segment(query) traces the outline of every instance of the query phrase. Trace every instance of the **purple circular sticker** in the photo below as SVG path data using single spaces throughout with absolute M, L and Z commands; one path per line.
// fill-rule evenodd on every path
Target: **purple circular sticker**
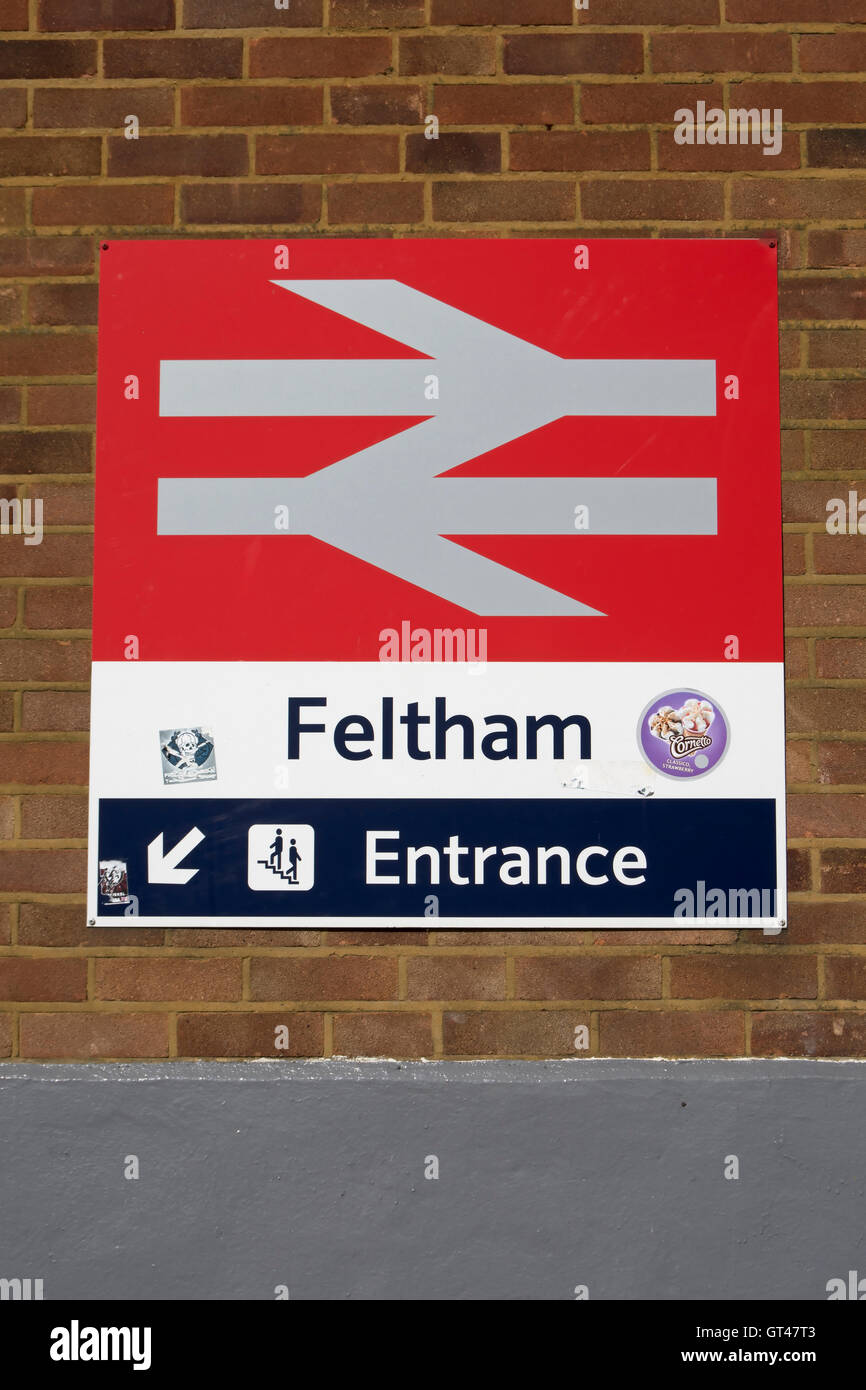
M 728 749 L 729 729 L 727 719 L 717 703 L 697 690 L 670 690 L 653 700 L 643 711 L 638 725 L 638 741 L 645 759 L 661 773 L 673 777 L 692 777 L 704 775 L 717 765 Z

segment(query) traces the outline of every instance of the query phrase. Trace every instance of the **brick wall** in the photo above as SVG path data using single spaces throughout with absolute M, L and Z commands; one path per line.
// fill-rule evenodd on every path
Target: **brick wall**
M 0 537 L 0 1056 L 43 1059 L 276 1056 L 275 1026 L 289 1024 L 289 1055 L 574 1056 L 575 1027 L 587 1023 L 594 1055 L 866 1056 L 866 536 L 826 533 L 827 500 L 866 494 L 866 276 L 866 91 L 866 0 L 593 0 L 581 11 L 569 0 L 292 0 L 285 11 L 272 0 L 0 0 L 0 496 L 43 497 L 47 529 L 42 545 Z M 270 235 L 668 236 L 772 233 L 780 239 L 788 646 L 791 916 L 788 931 L 773 939 L 750 932 L 456 931 L 367 932 L 87 930 L 84 913 L 91 524 L 97 244 L 102 237 Z M 673 113 L 697 102 L 783 108 L 786 135 L 776 158 L 755 146 L 681 146 L 673 140 Z M 439 141 L 423 138 L 426 114 L 440 117 Z M 139 117 L 140 139 L 124 139 L 124 118 Z

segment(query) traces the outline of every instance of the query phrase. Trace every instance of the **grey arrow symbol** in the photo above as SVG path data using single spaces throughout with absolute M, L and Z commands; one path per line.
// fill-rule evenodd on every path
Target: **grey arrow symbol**
M 395 280 L 325 280 L 272 282 L 428 355 L 427 360 L 164 360 L 160 367 L 160 415 L 167 417 L 331 416 L 425 416 L 420 423 L 305 478 L 159 479 L 158 534 L 275 534 L 274 506 L 289 506 L 292 532 L 312 535 L 479 615 L 546 616 L 599 615 L 596 609 L 445 539 L 454 535 L 574 534 L 574 506 L 589 506 L 592 534 L 716 534 L 716 479 L 547 478 L 517 479 L 442 478 L 438 475 L 563 416 L 713 416 L 716 412 L 715 361 L 708 359 L 564 359 Z M 432 373 L 438 379 L 438 399 L 427 400 L 424 385 Z

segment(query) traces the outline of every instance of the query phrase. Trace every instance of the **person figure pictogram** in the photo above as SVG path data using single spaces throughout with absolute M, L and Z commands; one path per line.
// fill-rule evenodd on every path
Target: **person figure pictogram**
M 302 857 L 296 847 L 296 841 L 293 837 L 290 841 L 290 847 L 288 853 L 290 865 L 286 881 L 297 884 L 298 882 L 298 865 Z
M 284 844 L 282 831 L 279 827 L 276 832 L 275 839 L 269 847 L 272 851 L 270 855 L 268 863 L 269 867 L 274 868 L 276 872 L 281 872 L 282 864 L 282 856 Z

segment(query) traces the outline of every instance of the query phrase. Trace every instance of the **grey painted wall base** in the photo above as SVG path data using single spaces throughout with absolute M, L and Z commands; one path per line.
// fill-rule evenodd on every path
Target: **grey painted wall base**
M 7 1063 L 0 1067 L 0 1278 L 43 1278 L 45 1298 L 271 1300 L 282 1284 L 294 1300 L 569 1300 L 585 1284 L 591 1299 L 826 1299 L 827 1280 L 866 1270 L 865 1182 L 866 1062 L 572 1061 L 543 1063 L 253 1062 L 244 1064 L 50 1065 Z M 739 1179 L 725 1179 L 728 1155 L 739 1159 Z M 139 1179 L 123 1177 L 130 1155 L 139 1159 Z M 439 1180 L 424 1178 L 431 1154 L 439 1160 Z

